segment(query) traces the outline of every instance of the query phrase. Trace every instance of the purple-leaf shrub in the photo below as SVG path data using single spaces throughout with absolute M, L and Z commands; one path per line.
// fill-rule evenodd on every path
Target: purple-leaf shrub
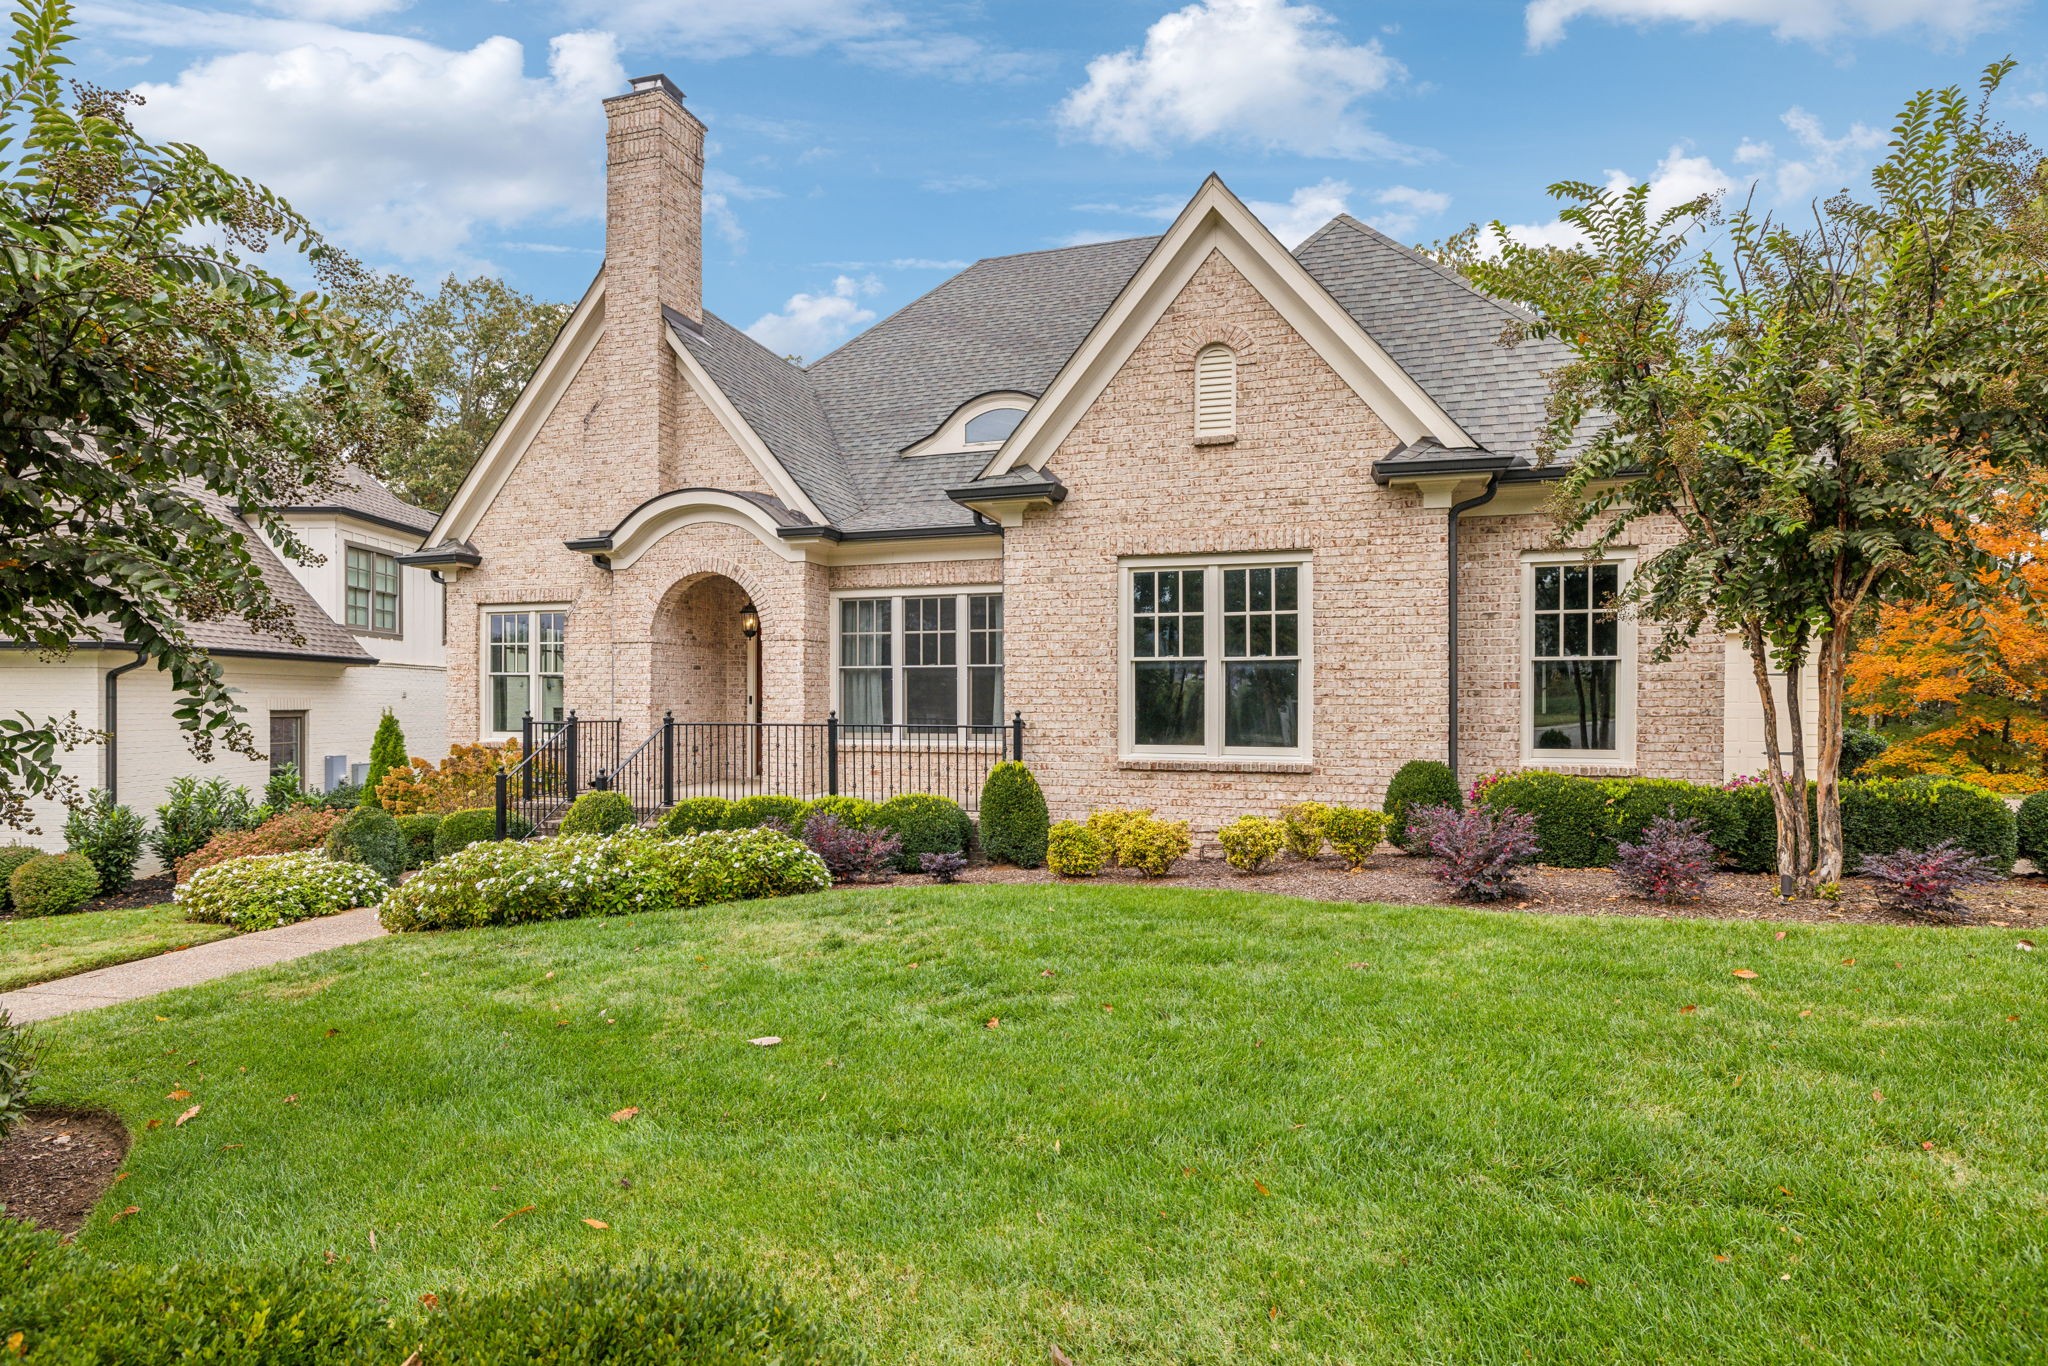
M 1534 814 L 1503 808 L 1477 807 L 1461 811 L 1445 806 L 1429 806 L 1410 811 L 1407 846 L 1432 858 L 1432 873 L 1458 899 L 1493 902 L 1519 890 L 1517 869 L 1537 857 Z
M 1891 909 L 1926 919 L 1959 922 L 1969 919 L 1969 907 L 1956 895 L 1965 887 L 1998 880 L 1992 863 L 1949 839 L 1925 849 L 1903 849 L 1887 855 L 1865 855 L 1857 872 L 1876 881 L 1879 900 Z
M 924 852 L 919 857 L 919 865 L 922 872 L 943 884 L 953 883 L 966 865 L 967 860 L 961 853 L 943 852 Z
M 1637 896 L 1669 904 L 1697 900 L 1710 885 L 1717 860 L 1716 850 L 1694 818 L 1675 819 L 1668 815 L 1651 819 L 1638 842 L 1619 842 L 1613 864 L 1616 877 Z
M 886 878 L 901 850 L 900 840 L 885 831 L 866 831 L 843 823 L 829 813 L 820 812 L 811 816 L 804 825 L 802 839 L 822 860 L 835 880 L 877 880 Z

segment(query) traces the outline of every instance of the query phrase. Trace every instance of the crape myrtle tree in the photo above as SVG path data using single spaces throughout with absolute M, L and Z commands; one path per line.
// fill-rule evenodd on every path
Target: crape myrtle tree
M 272 192 L 215 164 L 194 146 L 149 144 L 130 123 L 135 96 L 60 79 L 72 23 L 65 0 L 22 0 L 0 76 L 0 583 L 0 638 L 54 653 L 113 631 L 172 678 L 178 719 L 196 756 L 210 759 L 214 747 L 256 753 L 217 664 L 192 641 L 190 624 L 235 617 L 290 640 L 290 619 L 270 597 L 244 537 L 219 515 L 237 507 L 301 561 L 313 558 L 266 509 L 322 489 L 350 459 L 374 468 L 386 448 L 415 432 L 425 409 L 377 336 L 327 298 L 360 278 L 360 269 Z M 0 715 L 0 824 L 25 824 L 31 796 L 76 797 L 57 764 L 58 748 L 89 738 L 72 719 Z M 324 292 L 304 293 L 257 262 L 268 251 Z
M 1744 642 L 1764 712 L 1783 894 L 1829 893 L 1844 871 L 1838 781 L 1845 679 L 1858 625 L 1880 603 L 1953 602 L 1969 613 L 2028 594 L 2013 559 L 1992 554 L 1968 529 L 1994 516 L 2002 490 L 2026 482 L 2048 459 L 2048 279 L 2040 246 L 2040 158 L 1987 120 L 1987 104 L 2012 64 L 1987 69 L 1975 103 L 1959 88 L 1920 92 L 1905 105 L 1866 198 L 1842 192 L 1793 223 L 1745 207 L 1722 218 L 1705 198 L 1653 214 L 1644 185 L 1620 191 L 1572 181 L 1551 187 L 1581 242 L 1559 250 L 1517 244 L 1495 223 L 1496 257 L 1462 262 L 1482 289 L 1526 307 L 1534 318 L 1502 338 L 1555 337 L 1573 354 L 1554 376 L 1540 458 L 1572 457 L 1556 492 L 1562 539 L 1601 550 L 1651 518 L 1675 529 L 1676 542 L 1642 560 L 1623 604 L 1660 631 L 1651 657 L 1665 660 L 1704 630 L 1732 633 Z M 1773 670 L 1788 675 L 1790 698 L 1810 670 L 1820 699 L 1811 775 L 1797 703 L 1784 747 Z

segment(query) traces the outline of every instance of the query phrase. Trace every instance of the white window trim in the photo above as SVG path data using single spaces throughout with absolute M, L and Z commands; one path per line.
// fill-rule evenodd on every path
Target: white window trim
M 983 395 L 969 401 L 954 411 L 940 428 L 928 437 L 903 450 L 905 457 L 945 454 L 994 452 L 1002 447 L 1004 441 L 967 442 L 965 434 L 967 424 L 975 418 L 994 410 L 1016 408 L 1028 413 L 1036 401 L 1034 395 L 1018 392 L 1000 392 Z
M 405 587 L 406 581 L 406 567 L 398 562 L 398 556 L 403 553 L 344 536 L 342 540 L 342 620 L 345 629 L 358 636 L 368 636 L 384 639 L 403 639 L 406 627 Z M 348 556 L 356 551 L 371 556 L 371 583 L 368 621 L 359 626 L 349 621 L 349 605 Z M 376 627 L 376 561 L 379 557 L 391 561 L 396 586 L 393 594 L 395 627 L 388 630 Z
M 1617 624 L 1619 652 L 1616 686 L 1616 748 L 1610 751 L 1537 749 L 1533 740 L 1533 690 L 1535 573 L 1538 567 L 1612 562 L 1620 567 L 1619 589 L 1625 591 L 1634 573 L 1638 553 L 1632 549 L 1613 549 L 1594 560 L 1570 551 L 1526 551 L 1520 555 L 1519 644 L 1517 656 L 1518 724 L 1521 765 L 1526 768 L 1569 770 L 1583 768 L 1633 769 L 1636 765 L 1636 706 L 1638 686 L 1638 641 L 1633 617 L 1620 613 Z
M 965 719 L 970 703 L 969 669 L 971 620 L 968 598 L 1005 595 L 1001 583 L 834 590 L 830 595 L 830 710 L 844 723 L 841 688 L 841 602 L 848 600 L 891 600 L 890 655 L 891 742 L 908 739 L 911 727 L 905 719 L 907 695 L 904 659 L 904 599 L 951 596 L 956 599 L 956 686 L 961 718 L 953 726 L 956 738 L 973 725 Z M 1008 722 L 1010 697 L 1008 686 L 1009 622 L 1007 605 L 1004 614 L 1003 708 L 996 717 L 996 730 Z M 920 727 L 916 739 L 921 747 L 941 736 L 935 731 Z
M 518 730 L 503 731 L 491 729 L 486 723 L 491 715 L 491 686 L 489 617 L 498 614 L 524 613 L 533 618 L 545 613 L 570 614 L 570 604 L 562 602 L 522 603 L 479 604 L 477 621 L 478 697 L 478 734 L 483 741 L 501 741 L 521 737 Z M 564 690 L 565 715 L 567 710 L 568 643 L 565 624 Z M 537 662 L 539 642 L 537 628 L 530 634 L 529 646 Z M 529 669 L 529 678 L 539 677 L 537 671 Z
M 1311 760 L 1313 753 L 1314 689 L 1313 566 L 1310 551 L 1125 558 L 1118 562 L 1116 610 L 1117 626 L 1119 715 L 1119 757 L 1124 761 L 1169 758 L 1232 760 Z M 1222 590 L 1222 569 L 1243 566 L 1290 566 L 1299 569 L 1300 743 L 1294 748 L 1233 747 L 1224 745 Z M 1207 739 L 1203 746 L 1139 746 L 1135 740 L 1135 695 L 1130 602 L 1133 573 L 1149 570 L 1204 568 L 1205 724 Z

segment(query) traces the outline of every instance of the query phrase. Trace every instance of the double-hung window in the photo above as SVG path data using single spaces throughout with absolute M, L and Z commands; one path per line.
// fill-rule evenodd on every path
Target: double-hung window
M 556 609 L 506 609 L 486 612 L 485 623 L 486 706 L 490 731 L 499 734 L 518 734 L 526 714 L 539 721 L 560 722 L 565 716 L 566 612 Z
M 1625 581 L 1627 561 L 1534 560 L 1525 565 L 1525 643 L 1528 686 L 1523 740 L 1529 757 L 1625 759 L 1631 743 L 1634 641 L 1617 614 L 1617 600 Z
M 396 635 L 400 633 L 401 613 L 400 568 L 394 555 L 351 544 L 345 550 L 345 624 L 353 630 L 383 635 Z
M 1123 571 L 1123 748 L 1132 754 L 1304 757 L 1309 750 L 1309 564 L 1305 557 L 1244 556 L 1208 561 L 1130 561 Z
M 1001 594 L 947 592 L 840 598 L 837 611 L 838 706 L 841 721 L 849 726 L 902 727 L 912 732 L 946 731 L 961 726 L 994 727 L 1002 720 L 1003 615 Z

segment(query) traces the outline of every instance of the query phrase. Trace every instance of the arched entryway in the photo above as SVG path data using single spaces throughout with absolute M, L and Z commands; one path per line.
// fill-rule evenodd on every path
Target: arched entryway
M 658 723 L 664 714 L 672 714 L 678 723 L 747 723 L 760 719 L 760 624 L 748 591 L 733 579 L 716 573 L 704 573 L 681 580 L 665 594 L 657 610 L 652 639 L 652 721 Z

